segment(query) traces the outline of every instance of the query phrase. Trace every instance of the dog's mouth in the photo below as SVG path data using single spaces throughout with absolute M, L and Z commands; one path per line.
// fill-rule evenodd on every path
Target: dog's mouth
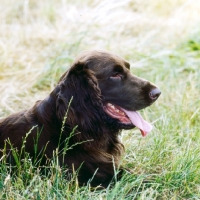
M 123 124 L 128 125 L 132 124 L 140 129 L 142 136 L 146 136 L 152 129 L 152 125 L 148 122 L 144 120 L 140 114 L 136 111 L 129 111 L 122 108 L 118 106 L 114 105 L 110 103 L 106 103 L 104 106 L 104 109 L 107 114 L 113 118 L 117 119 Z

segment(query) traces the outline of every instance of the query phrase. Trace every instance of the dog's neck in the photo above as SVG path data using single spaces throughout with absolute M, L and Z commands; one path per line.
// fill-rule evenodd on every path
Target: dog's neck
M 78 141 L 79 142 L 83 140 L 96 140 L 99 144 L 99 140 L 107 140 L 109 137 L 111 141 L 112 139 L 117 137 L 120 131 L 117 127 L 108 123 L 106 124 L 107 119 L 102 110 L 102 114 L 101 119 L 95 117 L 95 115 L 87 117 L 88 114 L 86 113 L 82 116 L 72 116 L 73 117 L 78 119 L 77 122 L 72 123 L 71 120 L 69 124 L 70 117 L 66 116 L 66 121 L 63 125 L 63 121 L 58 119 L 57 114 L 56 104 L 58 91 L 59 91 L 59 87 L 56 87 L 44 100 L 36 102 L 34 108 L 37 112 L 37 117 L 45 130 L 45 124 L 48 124 L 48 128 L 49 127 L 56 132 L 56 135 L 58 135 L 63 131 L 60 129 L 64 128 L 64 133 L 63 133 L 67 138 L 75 127 L 76 127 L 75 132 L 77 133 L 77 137 Z M 70 109 L 74 111 L 76 111 L 76 107 L 72 103 L 69 108 L 69 116 L 71 116 Z M 92 127 L 89 125 L 93 125 L 94 123 L 96 128 L 94 131 L 94 126 Z M 76 115 L 76 112 L 73 112 L 73 115 Z M 103 123 L 105 124 L 99 124 L 99 122 Z M 70 124 L 71 126 L 67 125 Z

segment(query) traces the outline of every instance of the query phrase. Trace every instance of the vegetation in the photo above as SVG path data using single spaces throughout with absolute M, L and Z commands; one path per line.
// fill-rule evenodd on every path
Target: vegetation
M 10 174 L 11 167 L 5 165 L 4 158 L 1 158 L 0 175 L 0 199 L 106 199 L 110 200 L 117 199 L 200 199 L 200 113 L 200 3 L 192 0 L 168 0 L 164 1 L 154 0 L 145 1 L 133 0 L 114 1 L 98 0 L 53 0 L 49 1 L 23 0 L 19 1 L 9 0 L 1 0 L 0 11 L 0 118 L 12 113 L 30 107 L 36 100 L 44 98 L 54 87 L 60 76 L 70 65 L 76 56 L 82 51 L 88 49 L 106 49 L 127 59 L 131 64 L 133 73 L 154 82 L 162 91 L 162 95 L 154 105 L 140 112 L 146 119 L 154 124 L 154 129 L 147 137 L 142 138 L 138 130 L 124 131 L 121 136 L 126 148 L 126 152 L 121 163 L 134 172 L 125 174 L 122 180 L 104 190 L 91 189 L 89 185 L 84 187 L 78 187 L 75 174 L 73 180 L 67 181 L 56 161 L 53 161 L 46 174 L 41 174 L 39 169 L 33 166 L 28 155 L 18 167 L 14 174 Z

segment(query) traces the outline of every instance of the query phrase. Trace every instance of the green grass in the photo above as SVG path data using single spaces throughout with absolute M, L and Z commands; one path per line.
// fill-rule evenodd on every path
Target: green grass
M 0 199 L 94 199 L 168 199 L 200 199 L 200 152 L 199 148 L 200 140 L 200 27 L 200 3 L 188 0 L 168 0 L 164 2 L 159 0 L 141 1 L 137 0 L 127 1 L 104 1 L 92 0 L 82 1 L 78 0 L 72 1 L 59 0 L 43 1 L 30 0 L 26 1 L 2 0 L 0 7 L 0 103 L 0 118 L 29 107 L 37 100 L 44 98 L 54 87 L 62 73 L 66 70 L 81 51 L 89 49 L 106 49 L 120 55 L 128 60 L 131 64 L 133 73 L 149 80 L 159 86 L 162 91 L 162 95 L 155 104 L 141 112 L 146 119 L 154 124 L 154 129 L 147 137 L 142 138 L 138 130 L 124 131 L 121 138 L 127 150 L 122 160 L 122 164 L 133 172 L 125 174 L 123 178 L 112 187 L 102 190 L 91 190 L 90 186 L 78 187 L 75 174 L 71 181 L 67 181 L 55 159 L 51 164 L 46 175 L 42 175 L 39 170 L 32 163 L 28 155 L 19 165 L 15 173 L 11 174 L 11 167 L 5 165 L 4 158 L 1 158 L 0 175 Z

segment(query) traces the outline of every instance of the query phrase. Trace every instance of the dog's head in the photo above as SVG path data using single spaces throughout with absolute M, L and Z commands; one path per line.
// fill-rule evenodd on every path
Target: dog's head
M 144 136 L 150 131 L 151 127 L 136 111 L 151 105 L 159 96 L 161 92 L 156 86 L 148 81 L 131 74 L 130 69 L 130 64 L 125 60 L 118 56 L 106 51 L 85 51 L 75 61 L 71 68 L 62 76 L 59 82 L 60 88 L 57 103 L 57 112 L 59 117 L 62 118 L 66 112 L 71 97 L 73 97 L 69 111 L 71 110 L 73 117 L 78 116 L 84 127 L 84 123 L 89 123 L 89 127 L 94 123 L 93 118 L 99 119 L 100 116 L 104 119 L 104 123 L 107 123 L 106 120 L 111 124 L 115 124 L 120 129 L 129 129 L 137 126 L 141 131 Z

